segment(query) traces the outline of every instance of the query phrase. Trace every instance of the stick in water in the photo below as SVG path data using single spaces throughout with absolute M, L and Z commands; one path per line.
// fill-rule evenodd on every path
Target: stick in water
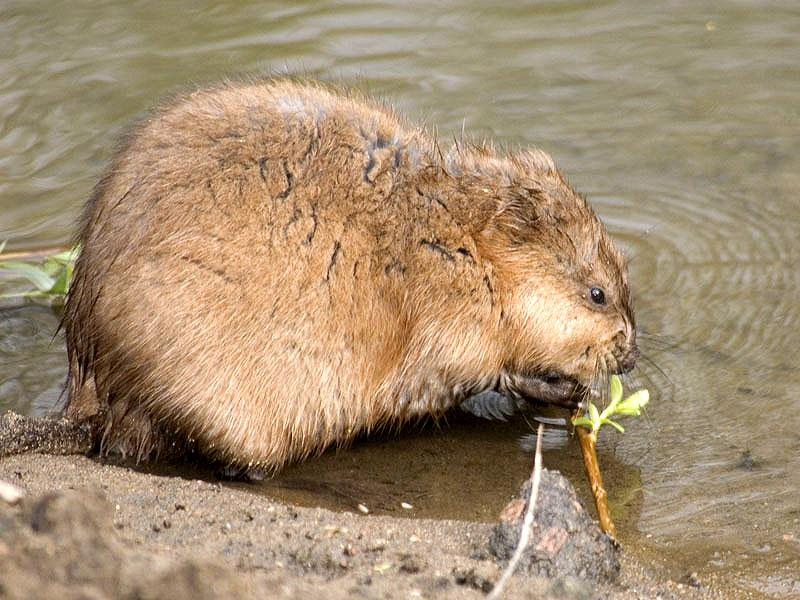
M 596 453 L 597 433 L 589 431 L 583 427 L 576 427 L 579 443 L 582 453 L 586 473 L 594 500 L 601 530 L 616 540 L 616 531 L 608 504 L 607 495 L 602 478 Z
M 542 467 L 541 444 L 544 426 L 541 422 L 538 428 L 533 472 L 531 478 L 531 490 L 527 509 L 522 524 L 519 541 L 512 557 L 490 594 L 487 596 L 487 600 L 497 600 L 500 596 L 509 579 L 515 570 L 530 539 L 534 518 L 534 511 L 540 483 Z
M 603 484 L 596 452 L 597 435 L 601 427 L 606 424 L 611 425 L 621 433 L 625 431 L 624 427 L 611 417 L 621 416 L 639 416 L 642 410 L 649 402 L 649 392 L 645 389 L 638 390 L 623 399 L 623 385 L 618 375 L 612 374 L 609 383 L 609 401 L 602 412 L 589 400 L 585 412 L 580 408 L 574 413 L 571 421 L 576 430 L 582 453 L 586 472 L 594 498 L 601 529 L 612 538 L 616 539 L 616 532 L 609 508 L 607 494 Z

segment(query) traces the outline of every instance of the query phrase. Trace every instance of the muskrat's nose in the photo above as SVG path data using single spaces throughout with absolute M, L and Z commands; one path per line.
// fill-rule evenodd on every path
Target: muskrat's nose
M 640 351 L 634 342 L 626 351 L 618 362 L 618 372 L 622 374 L 630 372 L 634 367 L 636 362 L 640 355 Z

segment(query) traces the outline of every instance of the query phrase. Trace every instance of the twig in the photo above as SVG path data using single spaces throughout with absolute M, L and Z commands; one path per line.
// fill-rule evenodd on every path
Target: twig
M 601 530 L 616 540 L 616 530 L 610 512 L 607 500 L 607 493 L 604 487 L 596 453 L 596 446 L 597 434 L 579 425 L 576 430 L 583 457 L 585 469 L 595 503 Z
M 539 423 L 533 471 L 531 478 L 531 489 L 528 504 L 521 528 L 519 541 L 512 557 L 490 594 L 487 596 L 487 600 L 497 600 L 500 596 L 509 579 L 515 570 L 529 541 L 533 525 L 535 504 L 536 504 L 541 477 L 542 467 L 541 442 L 545 425 Z

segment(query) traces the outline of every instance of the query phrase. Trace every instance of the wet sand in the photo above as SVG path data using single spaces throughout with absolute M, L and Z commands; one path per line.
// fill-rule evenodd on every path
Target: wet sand
M 146 598 L 153 597 L 196 598 L 237 597 L 328 598 L 482 598 L 498 578 L 504 565 L 488 550 L 494 524 L 376 516 L 291 506 L 224 482 L 150 473 L 126 464 L 114 464 L 79 455 L 36 454 L 29 451 L 0 458 L 0 478 L 23 490 L 26 496 L 14 506 L 0 501 L 0 598 Z M 709 581 L 700 587 L 668 580 L 654 562 L 641 561 L 630 547 L 619 552 L 620 570 L 615 580 L 589 581 L 570 575 L 544 578 L 522 573 L 513 577 L 506 598 L 729 598 Z M 6 439 L 20 440 L 25 434 L 10 435 L 9 418 L 2 420 Z M 545 507 L 548 493 L 544 488 L 539 494 Z

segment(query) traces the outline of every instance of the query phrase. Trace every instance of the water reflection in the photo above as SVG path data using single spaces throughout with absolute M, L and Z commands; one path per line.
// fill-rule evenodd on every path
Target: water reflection
M 25 414 L 44 415 L 52 412 L 59 402 L 66 375 L 66 362 L 62 335 L 55 335 L 60 316 L 48 307 L 29 305 L 24 307 L 0 309 L 0 410 L 11 409 Z
M 800 572 L 800 559 L 797 491 L 800 487 L 800 420 L 796 406 L 800 387 L 796 343 L 800 315 L 799 158 L 797 147 L 800 87 L 800 17 L 794 3 L 749 1 L 715 6 L 698 3 L 672 3 L 657 13 L 639 2 L 569 2 L 530 5 L 461 2 L 389 4 L 313 3 L 96 2 L 80 5 L 28 1 L 3 3 L 0 12 L 0 235 L 16 249 L 67 242 L 79 207 L 96 179 L 121 127 L 165 93 L 186 84 L 236 73 L 287 69 L 352 82 L 395 100 L 402 111 L 439 126 L 443 139 L 465 128 L 508 145 L 538 145 L 552 152 L 577 188 L 587 193 L 629 254 L 639 323 L 646 332 L 642 346 L 661 371 L 643 360 L 639 380 L 656 394 L 645 423 L 604 441 L 613 473 L 630 465 L 641 471 L 641 512 L 634 524 L 654 543 L 691 563 L 695 570 L 735 569 L 740 585 L 765 592 L 792 594 L 790 571 Z M 36 308 L 3 314 L 0 405 L 39 413 L 57 398 L 63 379 L 63 354 L 48 341 L 57 320 Z M 517 452 L 514 435 L 492 443 L 452 430 L 451 456 Z M 528 473 L 525 456 L 504 462 L 510 490 Z M 438 471 L 442 488 L 464 477 L 465 466 L 444 460 Z M 376 447 L 368 444 L 335 458 L 341 466 L 352 456 L 363 465 Z M 484 509 L 496 500 L 495 489 L 475 490 L 470 500 Z M 570 454 L 551 453 L 548 464 L 571 469 Z M 747 451 L 755 462 L 750 470 L 738 466 Z

